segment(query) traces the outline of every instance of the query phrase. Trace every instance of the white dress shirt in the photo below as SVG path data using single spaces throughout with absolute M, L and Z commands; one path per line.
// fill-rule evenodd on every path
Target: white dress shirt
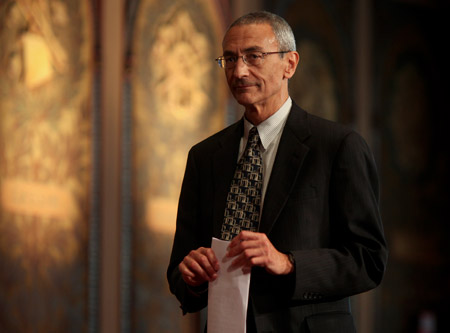
M 274 162 L 283 130 L 293 102 L 289 96 L 288 98 L 281 108 L 270 117 L 258 125 L 257 127 L 261 142 L 261 147 L 263 162 L 263 183 L 261 203 L 261 211 L 263 206 L 266 190 L 268 185 Z M 245 149 L 247 142 L 250 129 L 255 126 L 244 117 L 244 135 L 241 140 L 238 160 L 240 159 Z

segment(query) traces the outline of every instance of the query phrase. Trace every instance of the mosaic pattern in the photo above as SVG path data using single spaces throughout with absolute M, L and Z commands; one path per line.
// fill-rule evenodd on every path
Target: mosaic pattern
M 227 198 L 227 201 L 221 233 L 221 239 L 226 240 L 230 240 L 237 235 L 243 230 L 257 231 L 259 224 L 262 183 L 262 155 L 258 145 L 260 141 L 258 132 L 255 126 L 250 131 L 247 146 L 242 157 L 237 165 Z

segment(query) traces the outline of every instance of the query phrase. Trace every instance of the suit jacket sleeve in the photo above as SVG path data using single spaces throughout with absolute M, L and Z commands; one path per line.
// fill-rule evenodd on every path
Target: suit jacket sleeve
M 180 302 L 184 314 L 187 312 L 196 312 L 206 306 L 207 300 L 207 293 L 197 293 L 194 289 L 188 287 L 182 278 L 177 266 L 189 252 L 202 246 L 206 247 L 210 247 L 210 237 L 203 237 L 202 229 L 198 222 L 199 220 L 198 212 L 199 198 L 198 192 L 199 182 L 198 173 L 194 153 L 190 150 L 180 196 L 178 210 L 176 231 L 173 244 L 172 252 L 167 272 L 167 276 L 171 292 L 175 295 Z M 199 288 L 204 289 L 208 287 L 206 285 Z
M 179 200 L 176 229 L 171 256 L 167 272 L 167 276 L 171 292 L 176 295 L 181 304 L 182 312 L 196 312 L 207 305 L 207 292 L 200 292 L 194 291 L 184 282 L 178 269 L 178 265 L 189 252 L 200 247 L 211 248 L 211 237 L 220 237 L 216 230 L 220 231 L 228 188 L 234 172 L 239 146 L 238 146 L 243 130 L 243 122 L 240 121 L 216 134 L 195 145 L 189 152 Z M 203 291 L 207 290 L 208 284 L 199 287 Z
M 363 138 L 355 132 L 333 126 L 324 129 L 321 124 L 319 132 L 313 124 L 313 135 L 301 144 L 309 148 L 300 165 L 297 178 L 293 181 L 286 201 L 271 228 L 265 231 L 276 248 L 283 252 L 289 251 L 293 253 L 296 263 L 294 275 L 289 278 L 281 276 L 271 276 L 262 269 L 255 269 L 252 278 L 252 295 L 258 305 L 265 304 L 257 310 L 263 312 L 271 311 L 286 304 L 299 305 L 305 302 L 330 301 L 346 297 L 372 289 L 380 283 L 384 273 L 387 256 L 387 250 L 378 205 L 378 180 L 373 156 Z M 284 159 L 281 151 L 277 166 L 289 164 L 289 159 Z M 273 186 L 280 184 L 277 175 L 272 174 L 271 181 Z
M 374 288 L 380 283 L 384 272 L 387 254 L 385 241 L 378 206 L 378 181 L 374 161 L 372 155 L 363 139 L 356 132 L 351 132 L 343 138 L 332 163 L 329 186 L 329 218 L 330 224 L 329 247 L 294 251 L 297 262 L 296 283 L 294 295 L 295 299 L 330 298 L 348 296 Z

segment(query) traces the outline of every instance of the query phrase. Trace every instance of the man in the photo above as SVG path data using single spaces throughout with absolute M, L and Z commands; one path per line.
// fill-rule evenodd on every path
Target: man
M 306 113 L 291 100 L 288 93 L 288 81 L 295 72 L 299 59 L 292 30 L 282 18 L 268 12 L 258 12 L 246 15 L 232 24 L 223 38 L 223 56 L 216 59 L 224 69 L 229 87 L 235 99 L 245 107 L 244 118 L 193 147 L 189 154 L 179 202 L 176 232 L 167 276 L 171 290 L 179 299 L 183 313 L 198 311 L 207 305 L 208 283 L 216 279 L 220 264 L 210 246 L 212 237 L 232 240 L 227 255 L 233 258 L 233 266 L 251 267 L 251 281 L 246 332 L 354 332 L 348 297 L 376 287 L 382 279 L 387 258 L 387 251 L 378 206 L 378 182 L 373 158 L 364 140 L 351 129 Z M 256 213 L 256 222 L 244 214 L 244 222 L 235 222 L 239 218 L 232 217 L 228 225 L 230 195 L 237 163 L 241 160 L 252 132 L 252 141 L 256 131 L 256 154 L 262 155 L 262 174 L 261 195 L 257 197 L 251 210 Z

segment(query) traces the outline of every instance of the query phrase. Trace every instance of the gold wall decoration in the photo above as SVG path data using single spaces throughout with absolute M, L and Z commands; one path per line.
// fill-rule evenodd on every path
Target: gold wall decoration
M 351 51 L 354 47 L 352 39 L 353 34 L 349 23 L 352 19 L 351 11 L 349 11 L 347 5 L 338 4 L 333 2 L 310 0 L 291 1 L 280 14 L 289 22 L 295 34 L 297 43 L 297 50 L 300 55 L 300 61 L 295 76 L 290 80 L 289 87 L 291 96 L 298 104 L 310 113 L 332 120 L 347 123 L 353 122 L 355 118 L 355 111 L 353 107 L 352 78 L 353 74 L 352 55 Z
M 392 156 L 394 162 L 401 171 L 413 177 L 417 177 L 425 171 L 429 162 L 429 150 L 431 138 L 430 131 L 431 126 L 428 111 L 430 103 L 428 99 L 426 82 L 420 73 L 420 69 L 413 61 L 409 61 L 396 70 L 392 79 L 392 100 L 388 119 L 391 129 L 392 146 L 397 148 L 395 152 Z
M 51 332 L 72 330 L 83 331 L 87 324 L 87 277 L 88 273 L 87 250 L 92 159 L 91 109 L 92 53 L 93 40 L 89 2 L 76 0 L 61 1 L 53 0 L 9 0 L 0 2 L 0 263 L 0 293 L 2 297 L 0 304 L 0 331 L 17 332 Z
M 176 299 L 169 293 L 165 273 L 168 263 L 175 227 L 178 200 L 188 151 L 192 145 L 222 128 L 224 124 L 227 90 L 223 72 L 215 65 L 214 60 L 220 54 L 223 30 L 221 14 L 214 1 L 204 0 L 163 2 L 150 0 L 141 0 L 133 28 L 131 59 L 132 141 L 133 169 L 132 173 L 133 199 L 133 229 L 132 308 L 132 324 L 144 331 L 173 332 L 187 332 L 191 324 L 182 324 L 182 317 Z
M 150 191 L 153 195 L 147 200 L 147 215 L 146 219 L 152 229 L 168 233 L 173 232 L 176 213 L 177 198 L 186 157 L 186 142 L 191 141 L 193 137 L 198 139 L 210 129 L 210 124 L 201 121 L 209 101 L 208 88 L 214 85 L 210 74 L 213 64 L 207 37 L 196 29 L 193 20 L 187 11 L 181 10 L 173 14 L 169 21 L 156 28 L 154 44 L 151 46 L 147 61 L 151 72 L 149 79 L 149 87 L 153 97 L 152 102 L 157 113 L 155 117 L 160 124 L 157 128 L 153 126 L 153 133 L 150 132 L 149 142 L 155 142 L 156 146 L 153 152 L 157 160 L 163 161 L 163 166 L 152 167 L 149 174 L 150 180 Z M 148 112 L 146 107 L 143 112 Z
M 339 106 L 337 95 L 336 80 L 333 71 L 332 65 L 327 56 L 319 44 L 309 40 L 305 39 L 298 43 L 297 48 L 300 54 L 300 64 L 295 75 L 291 80 L 290 85 L 290 93 L 293 99 L 309 112 L 327 119 L 336 121 L 338 120 Z
M 214 67 L 214 57 L 220 53 L 218 31 L 217 23 L 212 21 L 210 6 L 208 1 L 194 1 L 191 5 L 184 1 L 175 2 L 161 11 L 158 16 L 146 11 L 161 10 L 153 1 L 143 1 L 141 5 L 143 15 L 138 16 L 134 43 L 133 86 L 133 110 L 135 135 L 134 146 L 135 160 L 138 174 L 144 173 L 143 183 L 137 184 L 145 199 L 145 221 L 151 229 L 159 232 L 174 233 L 176 207 L 188 149 L 195 143 L 221 127 L 223 123 L 224 99 L 224 79 L 218 75 L 223 74 Z

